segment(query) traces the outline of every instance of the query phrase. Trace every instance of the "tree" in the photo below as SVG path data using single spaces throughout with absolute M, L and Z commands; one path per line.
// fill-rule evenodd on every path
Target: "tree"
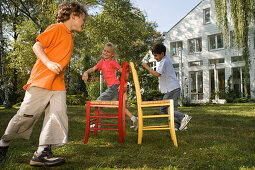
M 1 63 L 2 73 L 4 88 L 4 100 L 6 103 L 6 107 L 9 107 L 10 105 L 9 101 L 9 97 L 7 83 L 6 73 L 5 66 L 6 66 L 5 63 L 5 55 L 4 46 L 5 42 L 4 41 L 3 30 L 2 17 L 3 19 L 2 14 L 2 1 L 0 1 L 0 33 L 1 49 L 0 47 Z
M 102 0 L 98 7 L 102 11 L 91 16 L 87 23 L 86 22 L 85 28 L 82 33 L 77 35 L 75 38 L 76 39 L 75 46 L 74 53 L 72 62 L 71 67 L 72 70 L 76 70 L 82 72 L 87 69 L 93 66 L 100 60 L 101 52 L 103 48 L 105 43 L 110 42 L 117 45 L 118 53 L 118 59 L 120 64 L 124 61 L 131 61 L 135 62 L 140 63 L 142 59 L 148 51 L 150 46 L 156 41 L 160 41 L 162 39 L 160 33 L 156 31 L 157 24 L 146 21 L 146 18 L 142 12 L 137 8 L 133 7 L 132 3 L 128 0 Z
M 214 0 L 215 4 L 215 8 L 217 13 L 217 18 L 220 28 L 222 28 L 225 41 L 226 42 L 228 42 L 229 22 L 229 18 L 227 17 L 231 15 L 232 25 L 234 29 L 235 44 L 240 48 L 242 48 L 243 53 L 243 57 L 245 61 L 244 71 L 245 73 L 245 97 L 248 98 L 249 80 L 249 65 L 250 61 L 249 56 L 249 47 L 248 42 L 249 36 L 249 29 L 250 27 L 254 27 L 255 15 L 255 4 L 254 0 L 229 0 L 231 1 L 223 0 Z M 230 15 L 228 14 L 231 13 Z
M 2 0 L 3 6 L 4 17 L 5 23 L 4 21 L 6 40 L 6 56 L 5 58 L 7 70 L 6 71 L 6 77 L 9 94 L 10 104 L 14 104 L 17 102 L 17 98 L 22 97 L 24 93 L 22 87 L 25 83 L 28 77 L 28 72 L 31 68 L 35 60 L 34 54 L 33 54 L 31 46 L 35 41 L 35 39 L 30 39 L 37 36 L 31 36 L 31 34 L 38 35 L 38 30 L 42 30 L 45 24 L 42 24 L 50 19 L 44 18 L 43 22 L 39 22 L 40 14 L 43 16 L 43 12 L 40 13 L 40 6 L 41 5 L 43 6 L 48 1 L 37 1 L 25 0 L 27 1 L 11 0 L 10 1 Z M 29 25 L 29 35 L 25 40 L 26 30 L 22 28 L 25 25 Z M 47 12 L 52 11 L 52 10 L 47 9 Z M 36 31 L 31 31 L 34 27 Z M 41 26 L 39 29 L 37 25 Z
M 79 0 L 87 5 L 89 13 L 91 8 L 101 8 L 101 11 L 90 16 L 85 25 L 85 28 L 80 34 L 74 33 L 74 51 L 66 75 L 67 93 L 74 94 L 86 93 L 85 85 L 81 80 L 81 75 L 83 71 L 94 65 L 99 61 L 104 44 L 110 41 L 117 45 L 119 57 L 118 58 L 121 65 L 124 60 L 129 61 L 140 62 L 143 57 L 148 50 L 148 48 L 154 41 L 161 40 L 161 35 L 155 29 L 157 25 L 151 22 L 147 22 L 146 18 L 140 10 L 133 7 L 129 0 Z M 23 96 L 24 92 L 21 87 L 26 83 L 30 72 L 36 59 L 36 57 L 32 50 L 33 45 L 37 36 L 49 25 L 56 22 L 54 16 L 58 5 L 63 0 L 2 0 L 1 2 L 5 5 L 4 16 L 5 14 L 4 23 L 5 31 L 8 35 L 7 48 L 5 61 L 7 85 L 13 95 Z M 21 101 L 22 97 L 16 101 Z M 16 93 L 13 92 L 17 89 Z M 11 99 L 15 102 L 13 98 Z

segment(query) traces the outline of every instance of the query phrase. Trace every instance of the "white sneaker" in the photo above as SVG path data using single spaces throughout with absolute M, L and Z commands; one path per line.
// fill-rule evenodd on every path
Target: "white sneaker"
M 95 124 L 91 124 L 90 127 L 90 128 L 95 128 Z M 101 128 L 101 125 L 98 125 L 98 128 Z M 94 131 L 95 130 L 91 129 L 90 131 Z M 101 130 L 98 130 L 98 132 L 101 132 Z
M 181 131 L 188 131 L 188 127 L 187 126 Z
M 137 131 L 138 127 L 138 118 L 136 117 L 134 122 L 133 120 L 133 126 L 130 126 L 130 128 L 134 128 L 134 131 Z
M 184 130 L 184 129 L 187 125 L 191 119 L 192 117 L 188 115 L 185 115 L 181 122 L 181 124 L 179 130 Z
M 187 126 L 181 131 L 188 131 L 188 127 Z M 175 131 L 179 131 L 179 129 L 177 128 L 175 128 Z

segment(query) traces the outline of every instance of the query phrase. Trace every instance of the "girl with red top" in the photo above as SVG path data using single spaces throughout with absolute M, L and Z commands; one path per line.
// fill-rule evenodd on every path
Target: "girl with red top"
M 83 77 L 82 75 L 82 80 L 87 81 L 88 77 L 88 74 L 93 72 L 97 70 L 99 71 L 102 70 L 103 76 L 106 82 L 108 87 L 107 90 L 98 97 L 97 100 L 105 100 L 109 101 L 113 100 L 114 101 L 118 100 L 119 95 L 118 90 L 120 83 L 116 76 L 116 70 L 117 70 L 122 73 L 122 69 L 121 67 L 116 61 L 112 59 L 116 54 L 116 50 L 115 46 L 111 43 L 107 43 L 104 47 L 102 54 L 103 59 L 98 62 L 98 64 L 84 72 Z M 130 118 L 134 125 L 130 127 L 136 131 L 138 127 L 138 121 L 137 117 L 133 116 L 127 108 L 125 110 L 125 114 Z M 103 110 L 99 110 L 100 113 Z M 93 123 L 92 127 L 95 126 Z M 101 109 L 103 108 L 98 108 Z

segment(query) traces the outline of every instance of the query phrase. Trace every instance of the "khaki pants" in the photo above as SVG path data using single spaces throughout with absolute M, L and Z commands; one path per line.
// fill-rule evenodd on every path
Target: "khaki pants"
M 31 87 L 26 91 L 25 96 L 20 108 L 17 113 L 10 121 L 6 129 L 5 133 L 2 137 L 3 140 L 8 141 L 19 138 L 29 139 L 32 132 L 34 126 L 40 117 L 43 111 L 45 111 L 45 115 L 43 125 L 40 136 L 39 141 L 39 145 L 48 145 L 50 144 L 54 146 L 61 146 L 67 144 L 68 130 L 68 118 L 66 112 L 67 109 L 66 104 L 66 91 L 54 91 L 36 87 Z

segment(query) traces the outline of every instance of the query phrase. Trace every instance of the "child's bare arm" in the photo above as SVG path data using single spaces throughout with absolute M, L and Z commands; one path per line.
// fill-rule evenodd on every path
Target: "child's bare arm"
M 44 50 L 44 48 L 42 44 L 38 41 L 33 45 L 33 50 L 36 55 L 43 63 L 44 64 L 46 65 L 48 69 L 57 74 L 59 74 L 62 70 L 63 69 L 61 65 L 57 63 L 50 60 L 46 54 Z
M 82 78 L 83 81 L 87 81 L 88 79 L 88 74 L 93 72 L 97 70 L 99 68 L 96 66 L 93 67 L 84 72 Z

